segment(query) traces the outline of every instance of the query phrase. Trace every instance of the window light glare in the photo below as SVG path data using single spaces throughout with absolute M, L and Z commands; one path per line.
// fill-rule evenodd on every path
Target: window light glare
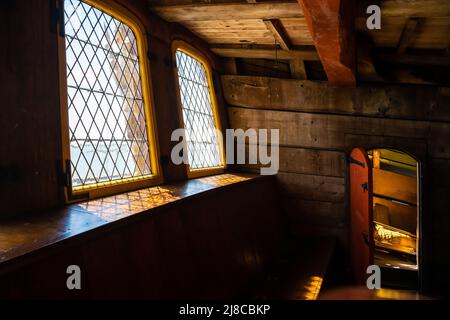
M 204 64 L 193 56 L 181 50 L 176 50 L 175 54 L 181 103 L 182 115 L 186 136 L 189 167 L 191 171 L 206 169 L 219 168 L 223 166 L 221 158 L 220 148 L 216 131 L 216 121 L 214 112 L 212 87 L 211 89 L 208 77 L 210 76 Z
M 112 16 L 84 2 L 77 0 L 64 0 L 67 86 L 71 171 L 73 190 L 124 182 L 152 175 L 148 135 L 141 76 L 139 51 L 136 36 L 129 26 Z

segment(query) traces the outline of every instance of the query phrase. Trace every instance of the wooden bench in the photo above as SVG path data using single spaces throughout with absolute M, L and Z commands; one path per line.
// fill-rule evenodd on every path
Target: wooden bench
M 326 279 L 329 274 L 329 268 L 331 264 L 336 244 L 335 238 L 304 238 L 289 245 L 281 253 L 263 276 L 258 283 L 255 284 L 255 288 L 250 297 L 255 299 L 270 300 L 313 300 L 317 299 Z
M 47 214 L 0 224 L 0 298 L 56 298 L 60 299 L 93 298 L 194 299 L 227 299 L 239 297 L 260 298 L 262 293 L 266 298 L 287 298 L 291 299 L 314 298 L 317 290 L 302 291 L 301 287 L 314 276 L 323 279 L 332 246 L 327 242 L 315 242 L 301 241 L 289 244 L 273 176 L 227 175 L 192 180 L 173 185 L 150 188 L 56 210 Z M 81 268 L 82 290 L 68 290 L 66 286 L 67 275 L 66 270 L 69 265 L 77 265 Z M 270 280 L 276 272 L 282 277 L 277 290 Z

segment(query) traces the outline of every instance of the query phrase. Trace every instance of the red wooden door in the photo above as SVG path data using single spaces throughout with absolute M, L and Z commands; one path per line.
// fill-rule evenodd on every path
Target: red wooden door
M 367 266 L 373 264 L 374 249 L 373 230 L 373 196 L 372 171 L 366 151 L 361 148 L 354 148 L 351 153 L 349 160 L 350 184 L 351 232 L 352 263 L 354 278 L 358 284 L 365 284 L 368 275 L 366 273 Z

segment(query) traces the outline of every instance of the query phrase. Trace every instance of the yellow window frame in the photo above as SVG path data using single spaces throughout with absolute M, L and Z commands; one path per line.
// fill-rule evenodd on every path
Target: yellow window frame
M 180 87 L 178 73 L 178 68 L 176 62 L 176 52 L 180 51 L 192 57 L 200 63 L 205 68 L 211 100 L 212 110 L 213 108 L 214 123 L 216 130 L 221 131 L 224 139 L 218 139 L 219 149 L 221 162 L 220 166 L 204 168 L 191 169 L 189 164 L 186 164 L 186 167 L 188 178 L 195 178 L 210 175 L 219 174 L 223 173 L 226 168 L 226 162 L 223 141 L 225 138 L 221 127 L 219 111 L 214 86 L 212 79 L 212 69 L 208 59 L 201 51 L 182 40 L 174 40 L 172 44 L 172 52 L 174 64 L 174 71 L 176 90 L 180 128 L 185 128 L 183 117 L 182 105 Z
M 140 57 L 139 62 L 139 69 L 140 73 L 148 140 L 149 144 L 149 151 L 151 175 L 121 179 L 119 180 L 99 183 L 83 186 L 73 188 L 71 184 L 71 177 L 66 174 L 71 171 L 70 156 L 70 148 L 69 127 L 67 82 L 65 36 L 61 31 L 64 25 L 64 21 L 60 21 L 58 33 L 59 81 L 61 116 L 62 146 L 62 156 L 63 162 L 61 168 L 65 173 L 66 179 L 64 194 L 67 203 L 97 198 L 105 196 L 156 185 L 163 182 L 162 172 L 159 160 L 159 145 L 157 137 L 157 132 L 154 103 L 154 99 L 147 55 L 148 46 L 146 29 L 139 19 L 130 11 L 124 7 L 112 1 L 96 0 L 79 0 L 103 12 L 120 21 L 129 27 L 136 37 L 137 49 Z M 59 8 L 61 13 L 64 14 L 62 8 Z

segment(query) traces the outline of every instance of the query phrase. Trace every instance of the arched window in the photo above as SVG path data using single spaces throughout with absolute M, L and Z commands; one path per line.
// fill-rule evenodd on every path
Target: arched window
M 188 175 L 191 177 L 222 172 L 225 165 L 223 148 L 222 144 L 217 106 L 211 74 L 211 69 L 206 59 L 197 50 L 182 42 L 178 41 L 174 43 L 174 52 L 176 63 L 176 69 L 179 100 L 182 120 L 185 131 L 188 155 Z
M 91 198 L 97 196 L 152 184 L 158 175 L 156 138 L 153 128 L 153 116 L 146 56 L 147 47 L 143 30 L 135 18 L 131 17 L 119 7 L 115 8 L 112 3 L 104 4 L 100 1 L 64 0 L 65 79 L 63 87 L 67 96 L 63 109 L 66 115 L 67 123 L 64 129 L 68 143 L 65 149 L 66 157 L 70 155 L 70 174 L 68 179 L 69 193 L 88 192 Z

